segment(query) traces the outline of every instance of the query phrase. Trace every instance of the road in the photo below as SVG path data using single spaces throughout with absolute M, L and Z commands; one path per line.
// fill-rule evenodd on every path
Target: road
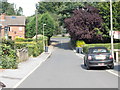
M 17 87 L 20 88 L 118 88 L 118 77 L 108 72 L 106 72 L 106 70 L 102 68 L 99 68 L 90 70 L 86 70 L 86 69 L 83 64 L 83 59 L 77 56 L 70 47 L 69 43 L 69 39 L 61 38 L 56 38 L 51 40 L 59 44 L 55 45 L 53 52 L 50 58 L 49 58 L 38 68 L 28 77 Z

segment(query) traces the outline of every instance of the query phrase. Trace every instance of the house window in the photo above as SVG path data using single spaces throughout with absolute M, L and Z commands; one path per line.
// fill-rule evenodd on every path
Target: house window
M 19 27 L 19 31 L 22 31 L 23 28 L 21 27 Z
M 18 33 L 16 32 L 15 30 L 14 34 Z
M 13 32 L 12 31 L 12 27 L 10 27 L 9 31 Z

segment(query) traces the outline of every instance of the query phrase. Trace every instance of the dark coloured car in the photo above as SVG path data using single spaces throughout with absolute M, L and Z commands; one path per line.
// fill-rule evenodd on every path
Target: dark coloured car
M 115 68 L 114 67 L 113 58 L 111 54 L 108 50 L 107 48 L 103 47 L 92 47 L 94 48 L 89 48 L 87 53 L 86 54 L 84 58 L 84 64 L 88 70 L 89 69 L 92 67 L 101 67 L 105 66 L 110 68 L 111 69 Z

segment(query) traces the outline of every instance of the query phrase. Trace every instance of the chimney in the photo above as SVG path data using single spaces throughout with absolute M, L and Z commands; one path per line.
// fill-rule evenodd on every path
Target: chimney
M 6 14 L 4 13 L 2 14 L 1 15 L 1 21 L 5 21 L 5 18 Z

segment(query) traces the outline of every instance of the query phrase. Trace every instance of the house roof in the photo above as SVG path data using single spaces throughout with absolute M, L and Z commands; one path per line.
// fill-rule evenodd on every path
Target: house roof
M 0 24 L 5 25 L 3 26 L 14 25 L 25 25 L 25 16 L 5 16 L 5 20 L 3 21 L 4 20 L 0 20 Z M 1 15 L 0 17 L 1 19 Z

